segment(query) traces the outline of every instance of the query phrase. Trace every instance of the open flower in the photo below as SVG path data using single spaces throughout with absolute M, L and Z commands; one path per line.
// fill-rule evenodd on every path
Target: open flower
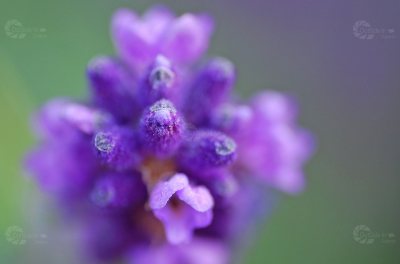
M 157 218 L 161 220 L 164 224 L 168 241 L 174 244 L 190 241 L 194 229 L 208 226 L 211 222 L 212 218 L 212 210 L 214 201 L 209 191 L 203 186 L 194 187 L 190 185 L 187 177 L 183 174 L 176 174 L 166 181 L 161 181 L 155 186 L 150 195 L 149 205 Z

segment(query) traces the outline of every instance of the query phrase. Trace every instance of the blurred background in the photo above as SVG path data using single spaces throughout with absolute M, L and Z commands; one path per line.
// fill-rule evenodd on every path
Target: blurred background
M 400 1 L 396 0 L 327 0 L 323 1 L 255 0 L 247 1 L 231 0 L 175 1 L 171 0 L 163 2 L 178 13 L 204 11 L 215 17 L 217 28 L 208 54 L 228 57 L 236 64 L 239 74 L 236 92 L 246 98 L 260 89 L 268 88 L 291 93 L 297 97 L 301 106 L 301 124 L 314 132 L 318 138 L 318 153 L 307 166 L 308 186 L 304 193 L 296 197 L 285 196 L 267 221 L 259 227 L 256 239 L 248 246 L 243 263 L 382 263 L 393 264 L 400 263 L 400 154 L 400 111 Z M 157 2 L 146 0 L 84 0 L 57 1 L 49 0 L 0 0 L 0 233 L 0 263 L 36 263 L 34 252 L 39 255 L 49 254 L 53 251 L 67 252 L 68 248 L 60 248 L 52 238 L 52 232 L 38 224 L 38 215 L 52 215 L 43 208 L 43 200 L 35 186 L 22 172 L 21 160 L 26 150 L 32 147 L 35 141 L 30 131 L 29 120 L 31 113 L 47 100 L 56 96 L 82 97 L 86 95 L 84 69 L 90 58 L 100 54 L 114 54 L 109 34 L 110 15 L 119 7 L 130 7 L 141 12 Z M 26 241 L 16 246 L 6 239 L 6 232 L 10 227 L 23 229 Z M 374 234 L 373 244 L 355 240 L 353 230 L 368 227 Z M 6 24 L 17 22 L 30 31 L 25 34 L 8 34 Z

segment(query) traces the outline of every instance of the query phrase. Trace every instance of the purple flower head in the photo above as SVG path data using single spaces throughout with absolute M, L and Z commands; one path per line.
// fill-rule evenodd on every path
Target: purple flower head
M 194 187 L 190 185 L 187 176 L 183 174 L 176 174 L 166 181 L 161 181 L 155 186 L 150 195 L 149 205 L 156 217 L 162 221 L 165 227 L 167 239 L 171 244 L 176 244 L 190 241 L 194 229 L 208 226 L 211 222 L 212 218 L 212 209 L 214 202 L 210 192 L 203 186 Z
M 43 191 L 51 195 L 61 210 L 68 208 L 70 218 L 80 227 L 85 254 L 97 260 L 110 261 L 125 259 L 135 263 L 176 264 L 227 264 L 247 232 L 266 210 L 265 195 L 270 192 L 265 186 L 279 189 L 289 193 L 299 193 L 305 186 L 303 167 L 312 154 L 313 139 L 310 133 L 300 128 L 297 123 L 298 108 L 292 98 L 277 92 L 262 92 L 247 102 L 232 94 L 236 78 L 235 66 L 229 60 L 217 57 L 209 59 L 200 68 L 198 61 L 206 51 L 213 29 L 213 21 L 207 15 L 187 14 L 177 17 L 165 7 L 155 7 L 141 16 L 127 9 L 118 10 L 112 18 L 112 37 L 119 56 L 113 57 L 103 56 L 93 59 L 86 68 L 90 98 L 80 103 L 65 99 L 55 99 L 46 104 L 35 117 L 34 125 L 41 142 L 27 157 L 25 165 Z

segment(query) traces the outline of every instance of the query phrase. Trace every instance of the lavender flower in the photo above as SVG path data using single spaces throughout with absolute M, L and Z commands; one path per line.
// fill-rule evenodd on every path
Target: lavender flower
M 208 189 L 202 186 L 192 187 L 189 183 L 187 176 L 183 174 L 177 174 L 167 181 L 161 181 L 155 186 L 150 195 L 149 205 L 153 211 L 155 216 L 162 221 L 165 227 L 167 239 L 171 244 L 176 244 L 190 241 L 194 229 L 197 228 L 207 227 L 211 223 L 212 217 L 212 209 L 214 201 Z
M 260 186 L 260 180 L 265 186 L 279 189 L 289 193 L 299 193 L 305 185 L 302 167 L 312 154 L 313 146 L 312 135 L 297 126 L 297 108 L 293 100 L 286 95 L 270 91 L 260 93 L 248 102 L 230 99 L 237 75 L 233 63 L 223 58 L 212 58 L 202 65 L 195 64 L 205 53 L 214 27 L 211 18 L 205 15 L 187 14 L 176 17 L 165 7 L 155 7 L 141 17 L 127 9 L 117 11 L 112 20 L 112 36 L 119 57 L 98 57 L 90 62 L 86 71 L 91 97 L 82 104 L 68 99 L 57 99 L 47 103 L 34 119 L 34 125 L 41 141 L 38 147 L 28 155 L 26 162 L 27 168 L 44 191 L 51 195 L 61 209 L 68 208 L 69 217 L 80 223 L 85 253 L 96 260 L 109 261 L 124 259 L 128 262 L 165 264 L 172 263 L 199 263 L 222 264 L 231 262 L 233 251 L 240 243 L 241 238 L 265 209 L 264 196 L 269 190 Z

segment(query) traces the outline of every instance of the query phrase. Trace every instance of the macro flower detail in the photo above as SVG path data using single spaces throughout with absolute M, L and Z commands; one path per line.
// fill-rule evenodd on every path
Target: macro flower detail
M 119 127 L 116 126 L 111 129 L 97 132 L 94 136 L 93 144 L 96 150 L 100 160 L 105 164 L 113 168 L 118 171 L 122 171 L 126 169 L 131 168 L 135 166 L 140 163 L 140 158 L 137 152 L 138 149 L 134 133 L 127 128 Z
M 212 115 L 213 112 L 223 103 L 227 100 L 235 81 L 235 70 L 233 64 L 225 58 L 214 58 L 195 74 L 196 76 L 188 92 L 188 97 L 186 101 L 185 109 L 189 121 L 198 125 L 205 125 Z
M 177 174 L 167 181 L 162 181 L 155 186 L 150 195 L 149 205 L 156 217 L 162 221 L 165 227 L 168 241 L 174 244 L 184 242 L 188 242 L 192 236 L 193 229 L 207 226 L 211 223 L 212 217 L 212 209 L 214 202 L 210 192 L 203 186 L 194 187 L 190 186 L 188 178 L 183 174 Z
M 141 16 L 128 9 L 117 10 L 112 19 L 111 33 L 118 56 L 99 56 L 89 62 L 86 71 L 89 99 L 78 101 L 65 98 L 51 100 L 35 115 L 33 125 L 40 142 L 36 148 L 27 155 L 26 166 L 32 177 L 65 214 L 65 221 L 72 221 L 80 227 L 80 237 L 86 256 L 98 261 L 122 260 L 127 263 L 230 264 L 235 251 L 241 244 L 242 238 L 267 209 L 266 195 L 272 187 L 291 194 L 302 192 L 306 184 L 303 167 L 312 154 L 314 146 L 312 134 L 297 124 L 298 109 L 294 100 L 285 94 L 265 90 L 247 101 L 233 95 L 237 71 L 233 62 L 221 57 L 202 59 L 208 47 L 214 24 L 211 18 L 204 14 L 186 14 L 177 17 L 165 7 L 154 7 Z
M 159 54 L 155 59 L 154 63 L 151 64 L 148 70 L 147 75 L 146 73 L 142 83 L 138 87 L 138 93 L 139 101 L 143 106 L 147 106 L 161 99 L 166 98 L 175 102 L 179 94 L 179 90 L 178 81 L 176 77 L 176 73 L 172 66 L 171 62 L 165 57 Z
M 220 132 L 209 130 L 201 130 L 196 132 L 182 145 L 182 149 L 180 155 L 180 160 L 182 167 L 193 171 L 198 171 L 204 169 L 209 169 L 225 167 L 234 161 L 236 152 L 236 144 L 233 139 Z
M 154 104 L 145 111 L 140 122 L 140 130 L 142 137 L 144 148 L 154 155 L 162 156 L 167 155 L 176 150 L 183 136 L 184 130 L 184 124 L 180 115 L 175 108 L 172 103 L 164 99 L 162 99 Z
M 167 9 L 163 7 L 155 7 L 147 12 L 141 17 L 129 10 L 124 9 L 117 11 L 113 18 L 112 25 L 112 32 L 114 43 L 119 54 L 130 66 L 136 70 L 142 70 L 161 53 L 179 65 L 192 62 L 199 58 L 208 47 L 208 41 L 213 30 L 213 23 L 210 17 L 203 15 L 185 14 L 177 18 Z

